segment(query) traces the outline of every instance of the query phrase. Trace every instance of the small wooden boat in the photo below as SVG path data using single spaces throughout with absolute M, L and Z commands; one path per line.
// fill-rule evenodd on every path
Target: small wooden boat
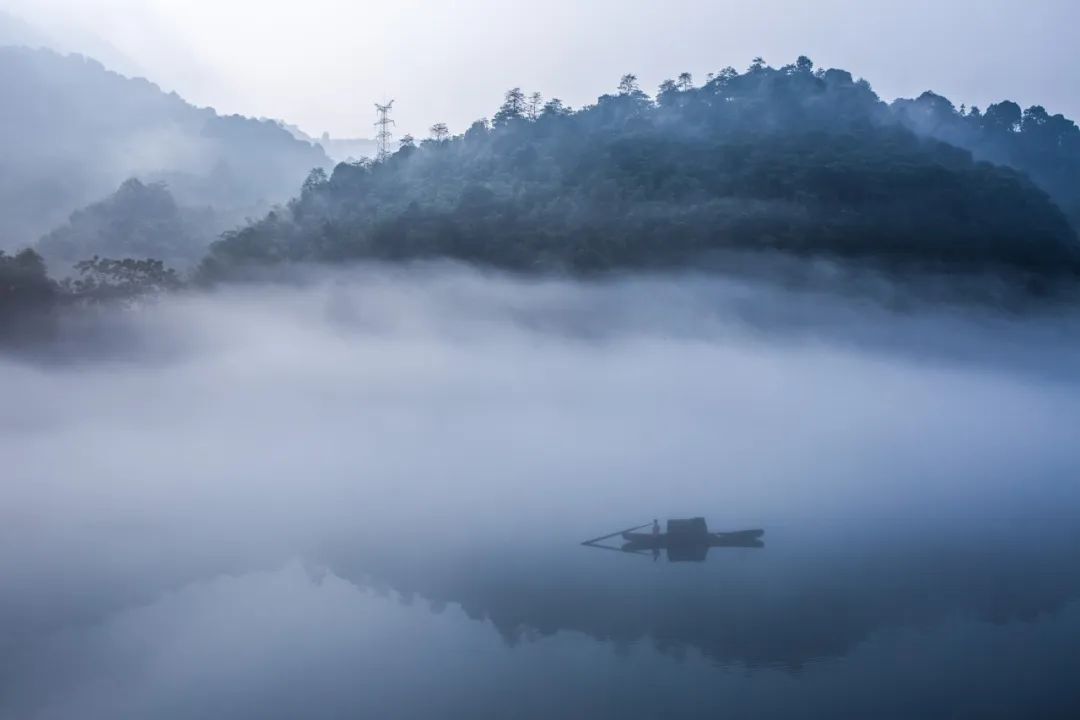
M 660 550 L 664 549 L 670 562 L 704 562 L 710 548 L 722 547 L 735 548 L 763 548 L 764 544 L 761 539 L 765 531 L 758 529 L 733 532 L 709 532 L 705 519 L 697 518 L 668 520 L 665 533 L 638 532 L 650 525 L 644 525 L 585 541 L 582 545 L 616 551 L 644 554 L 650 551 L 654 558 L 658 558 Z M 600 544 L 606 540 L 620 536 L 624 541 L 623 547 L 618 548 Z

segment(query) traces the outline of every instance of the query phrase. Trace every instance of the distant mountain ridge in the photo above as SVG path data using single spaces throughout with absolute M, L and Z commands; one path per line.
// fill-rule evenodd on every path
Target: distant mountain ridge
M 124 77 L 85 57 L 22 47 L 0 47 L 0 248 L 28 245 L 66 220 L 73 211 L 109 196 L 126 180 L 135 176 L 146 183 L 165 182 L 180 205 L 211 208 L 225 227 L 266 211 L 273 205 L 289 198 L 313 167 L 327 167 L 332 163 L 320 147 L 298 140 L 275 123 L 236 116 L 220 116 L 212 108 L 197 108 L 146 80 Z
M 377 153 L 377 140 L 370 138 L 333 138 L 326 131 L 318 138 L 311 136 L 297 126 L 278 119 L 277 123 L 298 139 L 313 144 L 318 144 L 335 163 L 344 162 L 352 162 L 374 158 Z

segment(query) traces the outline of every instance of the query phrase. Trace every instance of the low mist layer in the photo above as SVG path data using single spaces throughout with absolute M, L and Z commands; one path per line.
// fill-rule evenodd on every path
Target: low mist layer
M 197 552 L 226 545 L 283 553 L 358 523 L 376 528 L 438 517 L 501 526 L 552 513 L 563 518 L 677 505 L 693 509 L 695 496 L 720 492 L 731 515 L 748 517 L 826 513 L 1023 512 L 1025 505 L 1052 511 L 1078 461 L 1070 439 L 1080 405 L 1067 371 L 1077 357 L 1073 318 L 1011 320 L 990 315 L 860 308 L 844 301 L 701 277 L 628 279 L 590 285 L 551 280 L 529 282 L 450 268 L 376 269 L 270 287 L 249 285 L 86 318 L 65 330 L 71 347 L 45 361 L 4 361 L 0 442 L 6 462 L 4 526 L 33 542 L 5 545 L 4 563 L 72 562 L 73 555 L 129 560 L 120 540 L 137 556 Z
M 0 451 L 5 467 L 0 510 L 0 655 L 13 671 L 0 681 L 0 717 L 139 714 L 183 717 L 199 704 L 182 682 L 212 672 L 215 702 L 227 702 L 236 683 L 268 683 L 245 702 L 261 714 L 276 672 L 290 675 L 286 704 L 337 693 L 316 715 L 346 701 L 332 671 L 298 677 L 286 657 L 257 639 L 309 626 L 308 612 L 371 628 L 300 656 L 321 667 L 339 655 L 383 669 L 388 678 L 366 701 L 404 707 L 401 669 L 413 663 L 402 649 L 388 667 L 382 650 L 405 621 L 435 634 L 451 631 L 443 622 L 392 619 L 344 585 L 374 574 L 403 593 L 417 587 L 435 603 L 463 602 L 469 614 L 490 612 L 504 637 L 517 638 L 525 621 L 630 639 L 649 631 L 631 610 L 617 616 L 594 604 L 608 592 L 582 590 L 554 606 L 544 599 L 555 581 L 576 588 L 583 577 L 600 578 L 576 542 L 647 518 L 706 515 L 715 528 L 765 527 L 778 541 L 783 608 L 817 622 L 798 599 L 809 589 L 874 608 L 831 634 L 795 632 L 762 647 L 760 631 L 733 646 L 723 626 L 659 624 L 656 629 L 718 657 L 795 659 L 847 650 L 879 624 L 893 624 L 915 605 L 931 618 L 961 604 L 956 589 L 1024 576 L 1026 562 L 926 591 L 917 566 L 876 592 L 851 597 L 852 561 L 838 566 L 840 585 L 822 585 L 795 554 L 808 538 L 783 528 L 809 522 L 846 528 L 833 542 L 853 543 L 884 521 L 904 536 L 932 521 L 996 528 L 1075 520 L 1079 394 L 1071 372 L 1078 354 L 1073 316 L 1013 318 L 984 311 L 915 308 L 900 312 L 843 298 L 704 276 L 632 277 L 592 283 L 522 279 L 447 266 L 396 266 L 310 274 L 288 283 L 246 285 L 68 316 L 61 342 L 39 356 L 0 360 Z M 1014 611 L 1060 606 L 1072 593 L 1066 581 L 1036 584 Z M 538 543 L 571 552 L 572 562 L 524 561 L 516 548 Z M 273 632 L 222 619 L 246 607 L 276 618 Z M 971 563 L 979 545 L 966 540 L 937 563 L 942 569 Z M 755 628 L 774 627 L 779 618 L 735 604 L 729 611 Z M 325 590 L 306 585 L 299 567 L 331 566 Z M 111 688 L 109 674 L 141 678 L 127 688 Z M 219 641 L 200 627 L 233 627 Z M 893 585 L 914 588 L 900 605 Z M 746 582 L 762 582 L 745 562 Z M 606 572 L 608 587 L 626 582 Z

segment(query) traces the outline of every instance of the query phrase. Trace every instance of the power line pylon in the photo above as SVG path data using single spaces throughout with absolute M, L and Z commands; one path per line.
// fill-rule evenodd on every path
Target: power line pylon
M 378 119 L 374 124 L 378 129 L 376 134 L 377 154 L 377 161 L 382 162 L 390 155 L 390 145 L 393 135 L 390 128 L 396 125 L 395 121 L 389 117 L 394 101 L 393 99 L 385 105 L 376 103 L 377 115 Z

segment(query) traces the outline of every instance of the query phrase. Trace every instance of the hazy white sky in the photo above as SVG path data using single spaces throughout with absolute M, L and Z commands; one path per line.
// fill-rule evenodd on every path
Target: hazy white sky
M 700 77 L 729 64 L 743 69 L 756 54 L 777 66 L 806 53 L 820 65 L 842 67 L 867 78 L 886 99 L 933 89 L 961 102 L 983 105 L 1006 97 L 1080 117 L 1080 65 L 1074 57 L 1080 17 L 1080 0 L 701 0 L 465 0 L 434 2 L 403 0 L 0 0 L 0 8 L 27 19 L 50 34 L 127 72 L 136 71 L 196 104 L 212 106 L 223 112 L 283 118 L 316 135 L 326 129 L 336 136 L 370 136 L 374 101 L 394 97 L 399 131 L 420 134 L 433 122 L 445 121 L 457 132 L 475 118 L 492 114 L 506 88 L 519 85 L 577 106 L 614 87 L 621 73 L 636 72 L 647 90 L 686 69 Z

